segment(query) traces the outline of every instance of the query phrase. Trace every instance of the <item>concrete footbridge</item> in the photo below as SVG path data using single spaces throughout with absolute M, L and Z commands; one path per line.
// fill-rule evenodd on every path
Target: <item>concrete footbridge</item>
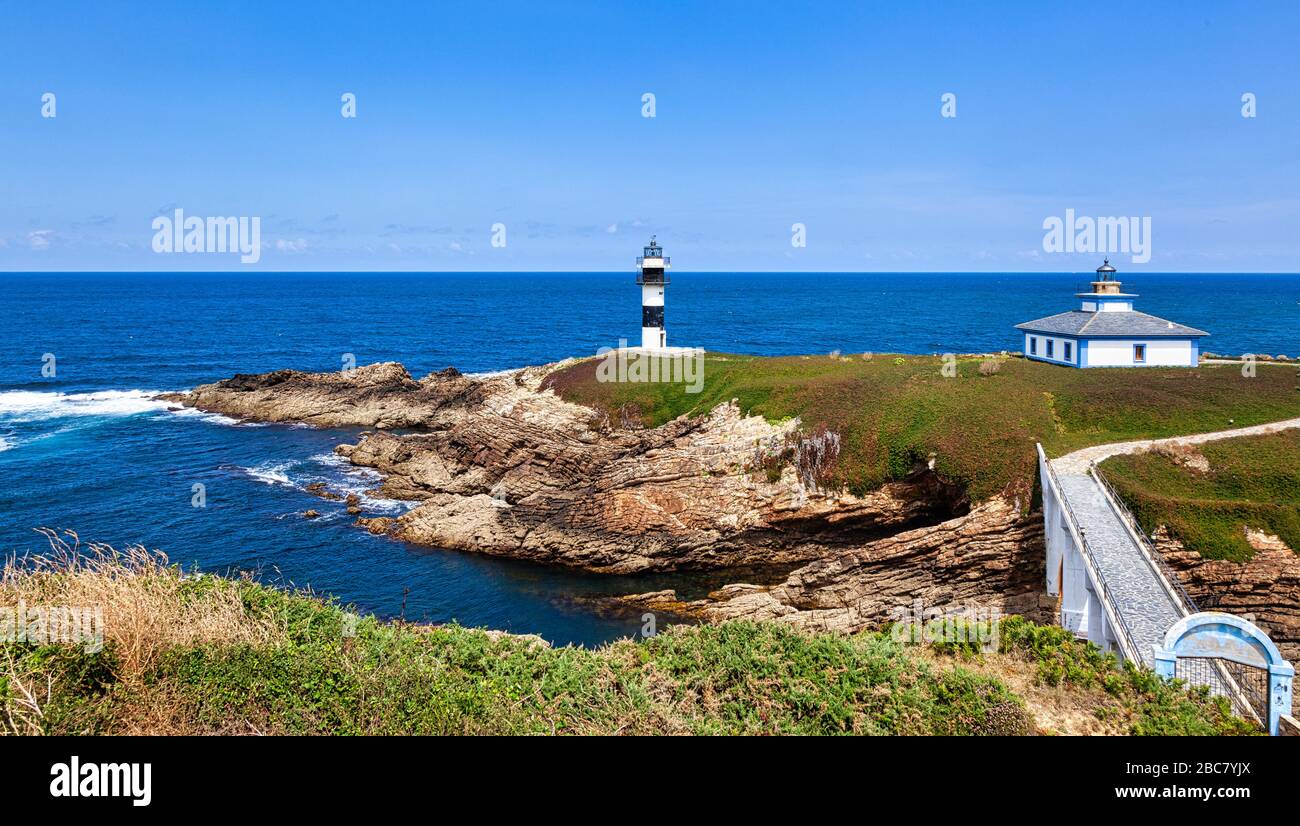
M 1122 658 L 1195 683 L 1208 685 L 1213 693 L 1227 696 L 1244 716 L 1253 716 L 1276 733 L 1278 716 L 1290 714 L 1292 670 L 1263 631 L 1242 618 L 1216 612 L 1200 612 L 1130 513 L 1097 469 L 1097 463 L 1113 455 L 1136 452 L 1157 445 L 1191 445 L 1219 439 L 1262 434 L 1300 427 L 1300 418 L 1265 425 L 1171 439 L 1137 441 L 1090 447 L 1050 461 L 1038 446 L 1045 529 L 1048 594 L 1059 598 L 1058 622 L 1067 629 Z
M 1153 550 L 1148 550 L 1091 463 L 1081 468 L 1068 465 L 1060 469 L 1040 454 L 1047 552 L 1047 591 L 1060 599 L 1059 622 L 1065 628 L 1126 659 L 1153 667 L 1155 647 L 1163 644 L 1165 632 L 1196 609 L 1175 586 L 1176 579 L 1162 570 Z

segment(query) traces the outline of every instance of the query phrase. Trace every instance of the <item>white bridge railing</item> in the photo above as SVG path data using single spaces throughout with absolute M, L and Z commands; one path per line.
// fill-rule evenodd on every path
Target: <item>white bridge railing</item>
M 1117 607 L 1118 603 L 1104 577 L 1083 531 L 1079 528 L 1078 521 L 1065 496 L 1056 475 L 1041 446 L 1037 446 L 1045 495 L 1050 485 L 1051 495 L 1059 505 L 1068 530 L 1096 592 L 1107 623 L 1115 633 L 1116 641 L 1124 659 L 1141 664 L 1143 660 L 1131 629 Z M 1064 588 L 1064 582 L 1059 587 Z

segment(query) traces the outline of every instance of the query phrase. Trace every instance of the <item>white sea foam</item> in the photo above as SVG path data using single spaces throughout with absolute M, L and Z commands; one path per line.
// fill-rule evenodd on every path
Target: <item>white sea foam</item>
M 288 471 L 293 463 L 289 462 L 265 462 L 251 468 L 239 466 L 236 468 L 258 481 L 270 485 L 280 485 L 294 487 L 299 487 L 289 478 Z
M 511 368 L 501 370 L 472 373 L 466 373 L 464 377 L 475 379 L 485 379 L 506 376 L 521 372 L 525 368 Z
M 166 410 L 170 403 L 153 399 L 163 391 L 129 390 L 108 390 L 85 393 L 71 393 L 27 391 L 12 391 L 0 392 L 0 414 L 14 422 L 32 422 L 74 416 L 127 416 L 151 411 Z
M 269 485 L 287 487 L 306 492 L 307 485 L 324 482 L 328 490 L 342 495 L 355 494 L 363 510 L 380 513 L 400 514 L 414 507 L 418 502 L 375 497 L 365 493 L 381 483 L 382 475 L 370 469 L 353 467 L 345 460 L 333 454 L 320 454 L 310 457 L 310 461 L 326 469 L 325 473 L 314 472 L 301 461 L 285 461 L 271 460 L 252 467 L 233 466 L 240 472 L 259 482 Z M 335 515 L 346 513 L 340 509 Z M 326 511 L 323 516 L 334 512 Z
M 12 449 L 15 445 L 10 439 L 0 435 L 0 452 L 3 452 Z
M 363 507 L 368 510 L 386 513 L 402 513 L 416 506 L 419 502 L 371 496 L 367 492 L 382 483 L 383 475 L 372 469 L 352 465 L 347 459 L 332 453 L 312 455 L 311 460 L 335 472 L 331 478 L 325 480 L 330 487 L 343 492 L 357 495 Z
M 193 408 L 180 408 L 173 402 L 158 400 L 157 396 L 168 391 L 135 389 L 131 390 L 109 390 L 80 393 L 25 391 L 12 391 L 0 392 L 0 416 L 6 421 L 16 423 L 29 423 L 71 417 L 118 417 L 149 413 L 157 414 L 152 418 L 161 419 L 171 416 L 190 418 L 213 424 L 249 427 L 266 426 L 261 423 L 244 423 L 234 418 Z
M 233 426 L 242 423 L 237 419 L 220 414 L 207 412 L 193 408 L 183 408 L 181 409 L 169 411 L 168 415 L 190 418 L 195 418 L 209 423 Z

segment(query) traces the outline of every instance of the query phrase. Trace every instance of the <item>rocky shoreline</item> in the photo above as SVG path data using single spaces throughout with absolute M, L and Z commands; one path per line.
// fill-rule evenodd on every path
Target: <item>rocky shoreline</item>
M 162 399 L 247 421 L 374 428 L 335 452 L 382 475 L 381 495 L 420 503 L 399 517 L 358 517 L 360 527 L 416 544 L 497 555 L 609 574 L 767 567 L 794 570 L 775 586 L 732 584 L 699 601 L 679 602 L 672 593 L 631 597 L 711 620 L 741 617 L 774 619 L 805 627 L 852 631 L 881 624 L 891 609 L 921 599 L 927 607 L 953 610 L 975 605 L 1040 618 L 1050 612 L 1043 584 L 1042 519 L 1002 497 L 972 504 L 961 489 L 922 464 L 906 477 L 863 496 L 818 488 L 805 467 L 824 456 L 826 445 L 800 433 L 798 420 L 772 424 L 727 402 L 696 418 L 682 417 L 655 428 L 633 426 L 561 399 L 543 385 L 558 364 L 478 377 L 448 369 L 416 380 L 398 363 L 381 363 L 338 374 L 289 371 L 242 375 Z M 794 457 L 774 470 L 774 456 Z

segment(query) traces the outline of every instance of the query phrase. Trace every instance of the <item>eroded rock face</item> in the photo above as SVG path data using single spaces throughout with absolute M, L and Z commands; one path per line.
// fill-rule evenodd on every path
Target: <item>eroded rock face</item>
M 715 621 L 740 618 L 786 622 L 806 629 L 850 632 L 879 627 L 898 619 L 898 609 L 911 609 L 917 599 L 925 608 L 952 614 L 974 609 L 997 609 L 1006 614 L 1021 614 L 1041 622 L 1050 622 L 1055 602 L 1043 592 L 1045 554 L 1041 514 L 1022 514 L 1015 504 L 998 498 L 936 526 L 907 531 L 836 552 L 792 572 L 783 583 L 770 587 L 742 584 L 731 585 L 711 594 L 709 599 L 683 604 L 678 609 Z
M 159 398 L 249 421 L 302 422 L 318 426 L 418 427 L 427 425 L 435 411 L 470 400 L 478 384 L 454 371 L 431 375 L 420 381 L 413 380 L 401 364 L 390 361 L 335 373 L 306 373 L 290 370 L 281 370 L 263 374 L 238 374 L 230 379 L 197 388 L 189 393 L 164 395 Z
M 1258 550 L 1249 561 L 1242 563 L 1225 560 L 1208 560 L 1187 549 L 1162 526 L 1151 535 L 1155 546 L 1178 576 L 1189 596 L 1204 610 L 1220 610 L 1236 614 L 1253 615 L 1254 620 L 1273 640 L 1285 658 L 1294 663 L 1300 660 L 1300 557 L 1278 539 L 1258 533 L 1254 543 Z
M 349 373 L 311 374 L 288 371 L 234 378 L 171 397 L 182 404 L 245 419 L 337 426 L 418 428 L 416 434 L 370 433 L 336 450 L 356 465 L 374 468 L 384 474 L 383 495 L 421 502 L 401 517 L 358 520 L 368 529 L 420 544 L 530 559 L 610 573 L 718 568 L 746 565 L 791 565 L 838 555 L 898 532 L 952 518 L 969 508 L 961 491 L 922 467 L 910 478 L 861 497 L 806 488 L 791 465 L 772 478 L 760 466 L 768 450 L 781 450 L 799 423 L 774 425 L 726 403 L 695 419 L 682 418 L 653 429 L 622 429 L 590 409 L 567 403 L 539 385 L 554 366 L 481 377 L 445 371 L 414 381 L 400 365 L 389 363 L 360 368 Z

